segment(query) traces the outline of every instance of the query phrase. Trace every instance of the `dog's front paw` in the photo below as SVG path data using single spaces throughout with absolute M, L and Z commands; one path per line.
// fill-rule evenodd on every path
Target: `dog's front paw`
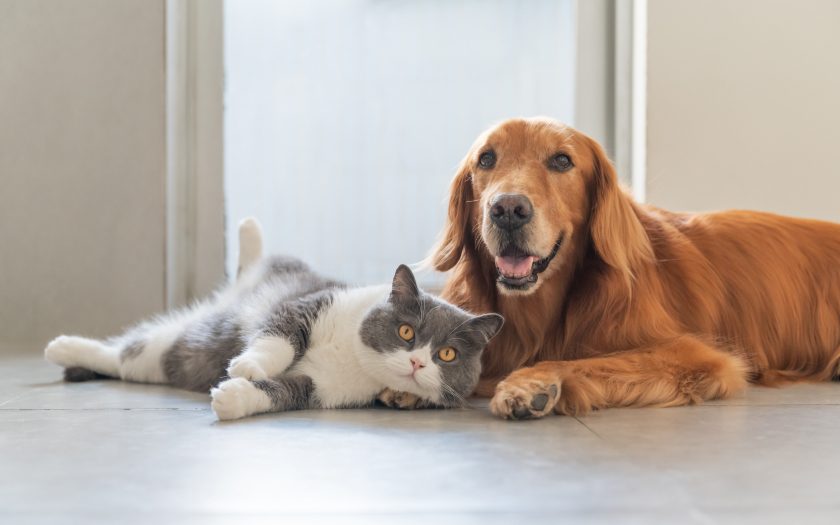
M 227 369 L 227 373 L 230 378 L 242 378 L 253 381 L 256 381 L 268 379 L 268 375 L 258 361 L 245 355 L 241 355 L 233 359 Z
M 423 404 L 423 399 L 413 394 L 407 392 L 395 391 L 389 388 L 385 388 L 377 397 L 377 400 L 384 405 L 391 408 L 402 409 L 406 410 L 410 409 L 421 408 Z
M 211 408 L 220 420 L 228 420 L 237 419 L 264 412 L 269 411 L 271 406 L 271 402 L 268 396 L 246 379 L 239 377 L 222 382 L 218 387 L 211 390 Z
M 490 408 L 493 414 L 503 418 L 516 420 L 540 418 L 550 413 L 560 399 L 561 381 L 533 375 L 528 373 L 528 369 L 523 369 L 511 375 L 497 386 L 495 394 L 490 402 Z

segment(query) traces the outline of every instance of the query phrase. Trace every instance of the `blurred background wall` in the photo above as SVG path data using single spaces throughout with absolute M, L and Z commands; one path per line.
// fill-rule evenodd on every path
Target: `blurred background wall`
M 164 2 L 143 0 L 1 0 L 0 5 L 0 342 L 42 342 L 62 332 L 103 335 L 164 306 L 165 180 Z
M 840 13 L 840 3 L 835 0 L 648 0 L 648 99 L 647 201 L 676 210 L 757 209 L 786 214 L 840 221 Z

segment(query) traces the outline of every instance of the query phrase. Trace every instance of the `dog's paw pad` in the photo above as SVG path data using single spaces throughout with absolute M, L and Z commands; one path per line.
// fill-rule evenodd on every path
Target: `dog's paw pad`
M 536 409 L 534 410 L 540 411 L 544 409 L 547 403 L 549 398 L 547 394 L 541 394 L 543 393 L 535 395 L 532 399 L 531 404 L 531 408 Z
M 560 388 L 557 384 L 546 384 L 536 381 L 507 380 L 499 384 L 495 394 L 490 403 L 491 411 L 496 415 L 508 419 L 519 420 L 541 418 L 549 413 L 559 400 Z
M 532 413 L 527 407 L 521 406 L 514 406 L 511 413 L 514 419 L 528 419 L 532 417 Z

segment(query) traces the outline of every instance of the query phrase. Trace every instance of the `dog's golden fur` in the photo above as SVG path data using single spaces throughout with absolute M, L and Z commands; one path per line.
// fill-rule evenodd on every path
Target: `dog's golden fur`
M 613 168 L 600 145 L 579 131 L 547 119 L 519 119 L 504 122 L 480 136 L 462 163 L 452 183 L 447 226 L 431 260 L 438 271 L 452 270 L 443 293 L 444 298 L 474 312 L 499 312 L 507 318 L 504 328 L 485 352 L 480 395 L 494 395 L 490 408 L 503 418 L 539 417 L 551 411 L 576 415 L 597 408 L 646 405 L 673 406 L 722 397 L 742 390 L 748 381 L 771 385 L 800 380 L 827 380 L 837 375 L 840 358 L 840 225 L 755 212 L 734 211 L 704 214 L 674 213 L 636 203 L 620 187 Z M 529 232 L 532 251 L 544 257 L 560 235 L 561 249 L 529 291 L 510 291 L 498 284 L 494 256 L 499 255 L 487 214 L 492 195 L 513 191 L 526 195 L 533 202 L 534 216 Z M 547 169 L 545 160 L 559 151 L 569 155 L 575 167 L 563 174 Z M 491 148 L 499 158 L 492 170 L 481 169 L 477 164 L 479 155 Z

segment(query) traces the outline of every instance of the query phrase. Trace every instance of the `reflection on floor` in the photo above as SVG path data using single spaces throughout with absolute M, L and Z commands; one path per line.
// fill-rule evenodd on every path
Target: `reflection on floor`
M 166 388 L 109 381 L 62 384 L 59 369 L 43 362 L 33 348 L 25 355 L 2 348 L 0 362 L 0 522 L 5 523 L 275 523 L 471 523 L 492 524 L 580 522 L 595 523 L 839 523 L 840 512 L 840 384 L 802 385 L 779 390 L 752 388 L 742 398 L 685 408 L 608 410 L 582 418 L 554 417 L 539 421 L 503 422 L 491 417 L 483 400 L 464 410 L 402 412 L 385 409 L 298 412 L 225 423 L 215 421 L 205 396 Z

